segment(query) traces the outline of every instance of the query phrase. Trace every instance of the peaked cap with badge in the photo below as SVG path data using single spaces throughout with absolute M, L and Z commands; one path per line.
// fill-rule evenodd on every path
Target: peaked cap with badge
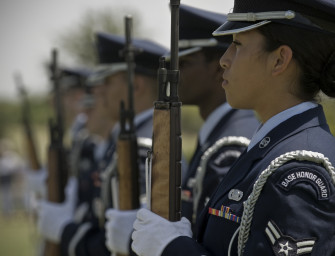
M 204 47 L 226 48 L 229 46 L 229 40 L 223 41 L 219 41 L 212 36 L 212 31 L 226 21 L 226 15 L 223 14 L 205 10 L 182 4 L 180 6 L 180 20 L 179 43 L 179 50 L 180 48 L 179 56 L 183 56 L 200 50 Z
M 61 74 L 60 73 L 61 78 L 60 82 L 63 89 L 80 88 L 85 89 L 86 79 L 91 75 L 92 71 L 86 68 L 76 68 L 64 67 L 59 69 Z
M 227 21 L 213 32 L 213 36 L 220 36 L 243 32 L 265 25 L 272 22 L 293 26 L 314 31 L 317 33 L 335 33 L 335 2 L 332 0 L 242 0 L 235 0 L 233 12 L 227 15 Z
M 122 52 L 125 46 L 125 37 L 117 35 L 100 32 L 96 34 L 96 40 L 99 63 L 101 67 L 105 66 L 110 68 L 109 71 L 119 70 L 117 71 L 126 70 L 127 67 Z M 163 56 L 168 50 L 163 46 L 159 44 L 149 40 L 141 39 L 133 39 L 132 44 L 136 51 L 135 54 L 135 72 L 151 76 L 156 76 L 157 71 L 159 64 L 159 57 Z

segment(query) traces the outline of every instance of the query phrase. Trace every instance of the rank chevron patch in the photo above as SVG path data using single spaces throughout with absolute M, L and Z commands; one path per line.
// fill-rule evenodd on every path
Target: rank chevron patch
M 276 256 L 296 256 L 300 255 L 309 254 L 312 252 L 315 242 L 316 239 L 312 238 L 313 239 L 305 239 L 297 241 L 292 238 L 288 236 L 283 235 L 277 226 L 271 221 L 269 221 L 266 228 L 265 227 L 265 232 L 270 241 L 272 245 L 272 248 Z

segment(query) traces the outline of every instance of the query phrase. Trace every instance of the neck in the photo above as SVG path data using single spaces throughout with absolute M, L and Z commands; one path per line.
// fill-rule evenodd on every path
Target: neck
M 283 111 L 299 104 L 303 102 L 302 100 L 293 97 L 291 98 L 287 98 L 287 100 L 285 100 L 285 102 L 278 100 L 282 97 L 278 97 L 277 104 L 273 101 L 269 101 L 270 103 L 266 106 L 259 107 L 257 110 L 255 110 L 258 115 L 260 119 L 263 124 L 270 119 L 270 118 Z
M 221 105 L 227 101 L 221 99 L 217 99 L 217 100 L 208 101 L 198 105 L 199 109 L 199 111 L 200 115 L 203 120 L 206 120 L 211 113 L 217 108 Z

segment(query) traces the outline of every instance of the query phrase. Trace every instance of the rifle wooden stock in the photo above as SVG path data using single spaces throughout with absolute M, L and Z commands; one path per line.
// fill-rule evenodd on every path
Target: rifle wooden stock
M 178 221 L 181 217 L 181 131 L 180 112 L 181 102 L 179 102 L 177 89 L 179 80 L 178 59 L 179 23 L 179 10 L 180 0 L 170 0 L 171 10 L 171 61 L 170 70 L 166 70 L 163 57 L 160 61 L 160 67 L 158 72 L 159 88 L 159 98 L 155 105 L 153 124 L 153 138 L 152 165 L 151 210 L 157 214 L 171 221 Z M 171 92 L 168 95 L 167 91 Z
M 119 186 L 119 210 L 130 210 L 139 208 L 140 205 L 139 200 L 139 176 L 137 156 L 137 146 L 136 137 L 133 139 L 119 139 L 117 144 L 118 156 L 118 164 Z
M 41 166 L 37 154 L 35 142 L 30 126 L 30 124 L 26 124 L 24 125 L 25 129 L 26 145 L 29 162 L 30 168 L 37 171 L 40 170 Z
M 50 145 L 48 152 L 48 161 L 47 168 L 48 168 L 47 189 L 48 193 L 47 194 L 48 201 L 55 202 L 62 202 L 64 199 L 64 187 L 62 190 L 62 186 L 60 182 L 59 172 L 58 171 L 61 167 L 60 168 L 59 157 L 60 151 L 56 146 Z M 60 245 L 49 241 L 45 241 L 44 256 L 60 256 L 61 252 Z
M 50 144 L 48 151 L 48 176 L 47 180 L 48 194 L 48 200 L 52 202 L 57 202 L 59 203 L 64 201 L 65 197 L 64 189 L 66 185 L 67 175 L 65 165 L 66 167 L 66 157 L 65 152 L 63 148 L 56 144 L 56 145 Z
M 59 203 L 64 201 L 65 197 L 64 189 L 66 184 L 67 176 L 66 167 L 65 169 L 66 163 L 66 158 L 64 148 L 59 144 L 55 143 L 51 143 L 48 150 L 48 166 L 47 164 L 48 171 L 47 186 L 48 190 L 47 197 L 49 202 L 55 202 Z M 44 254 L 46 256 L 61 256 L 61 250 L 60 245 L 46 240 Z
M 177 106 L 172 108 L 158 109 L 156 105 L 156 107 L 154 111 L 153 130 L 152 177 L 151 210 L 157 214 L 169 220 L 174 221 L 179 220 L 181 215 L 180 211 L 181 175 L 181 143 L 180 120 L 180 107 Z M 170 126 L 171 123 L 175 125 Z
M 48 150 L 48 162 L 47 169 L 48 167 L 47 189 L 48 193 L 47 194 L 48 201 L 55 202 L 59 203 L 64 201 L 65 197 L 64 189 L 66 185 L 67 177 L 66 163 L 67 163 L 64 149 L 61 145 L 53 144 L 51 143 Z M 61 256 L 61 249 L 59 244 L 54 243 L 50 241 L 45 241 L 44 256 Z

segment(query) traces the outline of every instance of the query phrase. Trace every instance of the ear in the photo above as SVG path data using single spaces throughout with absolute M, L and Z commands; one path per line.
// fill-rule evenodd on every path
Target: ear
M 291 48 L 289 46 L 285 45 L 282 45 L 272 52 L 273 56 L 272 63 L 271 62 L 272 68 L 272 74 L 273 76 L 277 76 L 281 74 L 287 70 L 289 66 L 292 62 L 293 53 Z

